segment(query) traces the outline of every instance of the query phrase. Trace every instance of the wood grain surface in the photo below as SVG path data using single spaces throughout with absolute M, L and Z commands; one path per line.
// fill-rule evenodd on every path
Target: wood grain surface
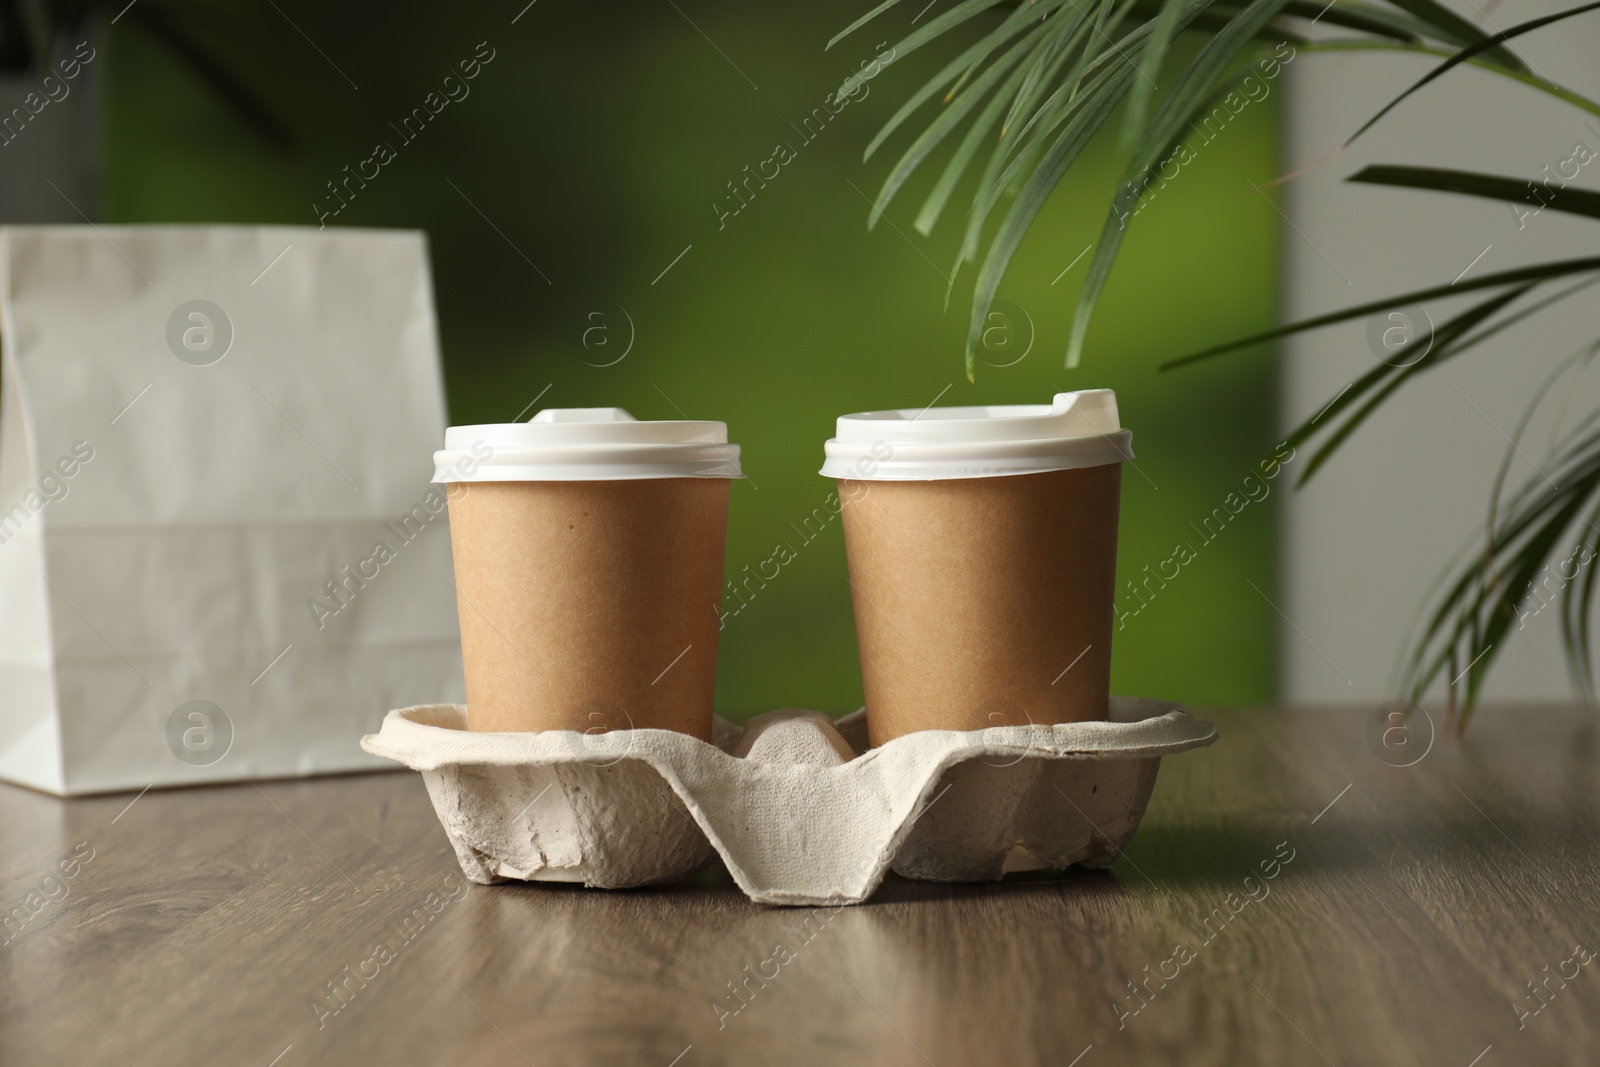
M 719 869 L 675 885 L 619 893 L 550 885 L 471 886 L 461 877 L 417 775 L 395 773 L 63 801 L 0 785 L 0 1065 L 600 1064 L 936 1064 L 1429 1065 L 1471 1067 L 1600 1062 L 1600 949 L 1600 757 L 1591 713 L 1559 708 L 1483 711 L 1463 745 L 1441 741 L 1414 767 L 1387 766 L 1366 740 L 1371 710 L 1212 712 L 1224 732 L 1216 747 L 1166 760 L 1143 828 L 1112 871 L 1021 876 L 982 887 L 891 880 L 867 905 L 841 909 L 772 909 L 749 904 Z

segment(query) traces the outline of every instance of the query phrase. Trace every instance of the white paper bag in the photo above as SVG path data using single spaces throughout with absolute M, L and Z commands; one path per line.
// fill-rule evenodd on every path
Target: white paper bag
M 420 233 L 269 227 L 59 227 L 0 228 L 0 778 L 61 794 L 382 767 L 357 746 L 392 707 L 462 697 L 445 498 L 432 484 L 429 459 L 446 426 L 425 241 Z

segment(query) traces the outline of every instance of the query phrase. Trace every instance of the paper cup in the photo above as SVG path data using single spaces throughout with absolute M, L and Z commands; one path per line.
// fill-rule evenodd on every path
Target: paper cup
M 668 729 L 710 740 L 730 479 L 741 476 L 738 445 L 729 444 L 722 422 L 638 422 L 622 409 L 548 409 L 524 423 L 448 428 L 444 450 L 435 454 L 436 482 L 446 482 L 466 688 L 468 728 L 477 731 Z
M 1117 527 L 1122 461 L 1132 457 L 1130 432 L 1122 430 L 1112 390 L 1058 394 L 1051 405 L 911 409 L 842 416 L 821 473 L 838 480 L 870 739 L 873 746 L 917 730 L 980 730 L 992 727 L 1106 719 L 1108 706 Z

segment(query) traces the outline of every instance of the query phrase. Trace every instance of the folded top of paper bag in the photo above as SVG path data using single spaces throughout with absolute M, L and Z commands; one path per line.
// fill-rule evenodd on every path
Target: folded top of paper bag
M 28 398 L 30 447 L 48 463 L 82 439 L 99 450 L 95 473 L 106 483 L 88 500 L 64 502 L 49 516 L 56 526 L 256 521 L 277 523 L 363 517 L 409 506 L 419 495 L 416 457 L 428 455 L 444 429 L 444 405 L 425 238 L 420 232 L 245 226 L 11 226 L 0 228 L 0 283 L 6 356 Z

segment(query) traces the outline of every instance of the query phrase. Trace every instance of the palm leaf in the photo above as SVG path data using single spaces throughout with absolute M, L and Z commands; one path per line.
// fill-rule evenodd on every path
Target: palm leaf
M 1399 42 L 1418 42 L 1430 36 L 1429 27 L 1404 14 L 1373 5 L 1354 3 L 1319 3 L 1314 0 L 1290 0 L 1283 9 L 1283 15 L 1305 19 L 1309 22 L 1342 26 Z M 1236 1 L 1218 3 L 1214 10 L 1226 20 L 1236 16 L 1242 8 Z M 1276 34 L 1271 40 L 1280 40 Z
M 1596 274 L 1530 305 L 1469 336 L 1460 336 L 1466 331 L 1455 328 L 1460 324 L 1471 328 L 1511 302 L 1495 296 L 1488 304 L 1489 315 L 1476 315 L 1474 309 L 1452 321 L 1436 333 L 1425 359 L 1411 365 L 1381 364 L 1348 386 L 1317 414 L 1285 438 L 1288 445 L 1297 448 L 1318 432 L 1317 424 L 1337 416 L 1369 393 L 1386 378 L 1406 369 L 1430 368 L 1466 352 L 1506 329 L 1581 290 L 1600 282 L 1600 274 Z M 1535 282 L 1512 290 L 1515 297 L 1527 292 Z M 1309 471 L 1302 475 L 1299 484 L 1303 484 L 1311 476 Z
M 1563 590 L 1562 613 L 1562 633 L 1565 656 L 1573 677 L 1574 688 L 1590 702 L 1595 700 L 1594 672 L 1590 634 L 1591 606 L 1594 601 L 1595 577 L 1600 568 L 1590 565 L 1585 572 L 1582 582 L 1570 584 Z M 1600 506 L 1584 519 L 1588 535 L 1579 543 L 1589 556 L 1591 565 L 1600 550 Z
M 1475 305 L 1451 319 L 1435 331 L 1432 346 L 1422 358 L 1411 364 L 1382 368 L 1395 373 L 1376 376 L 1371 384 L 1359 382 L 1337 401 L 1353 402 L 1380 380 L 1383 385 L 1362 407 L 1343 422 L 1318 449 L 1302 472 L 1297 484 L 1304 485 L 1314 474 L 1376 409 L 1415 374 L 1432 367 L 1460 353 L 1452 350 L 1452 343 L 1472 329 L 1524 295 L 1538 283 L 1528 282 L 1505 291 Z M 1313 431 L 1309 423 L 1302 427 L 1301 440 L 1305 440 Z
M 907 99 L 867 146 L 868 158 L 934 96 L 943 93 L 948 106 L 922 131 L 891 169 L 872 208 L 870 227 L 906 182 L 963 123 L 971 121 L 918 212 L 914 226 L 929 235 L 1003 109 L 1000 136 L 977 185 L 946 295 L 947 304 L 963 264 L 977 260 L 992 210 L 1008 190 L 1018 197 L 987 247 L 974 291 L 965 347 L 969 374 L 975 369 L 975 348 L 995 293 L 1026 228 L 1082 149 L 1080 142 L 1107 122 L 1107 104 L 1129 97 L 1124 132 L 1136 145 L 1099 237 L 1074 313 L 1067 353 L 1068 367 L 1079 362 L 1090 322 L 1121 246 L 1123 224 L 1153 167 L 1204 98 L 1226 85 L 1228 70 L 1253 39 L 1294 36 L 1267 27 L 1278 14 L 1354 29 L 1367 36 L 1354 41 L 1311 43 L 1313 51 L 1362 46 L 1440 55 L 1434 41 L 1461 46 L 1357 132 L 1357 137 L 1404 98 L 1454 66 L 1471 61 L 1600 113 L 1600 105 L 1534 77 L 1506 47 L 1508 39 L 1600 7 L 1599 0 L 1487 35 L 1434 0 L 1387 0 L 1382 4 L 1354 0 L 1325 4 L 1318 0 L 1190 0 L 1094 0 L 964 0 L 903 38 L 892 51 L 891 63 L 999 8 L 1008 11 Z M 1161 102 L 1155 81 L 1177 35 L 1192 25 L 1211 37 Z M 832 45 L 893 7 L 893 0 L 876 6 L 828 43 Z M 1358 179 L 1400 184 L 1397 173 L 1378 171 Z M 848 87 L 870 75 L 855 74 L 844 83 Z M 1131 63 L 1137 78 L 1131 80 L 1122 68 Z M 1120 23 L 1131 14 L 1135 24 L 1123 30 Z M 1101 37 L 1109 47 L 1097 52 L 1093 47 Z
M 1042 76 L 1019 90 L 1007 114 L 1002 131 L 1003 140 L 1021 117 L 1027 114 L 1028 120 L 1016 137 L 1019 141 L 1029 133 L 1040 119 L 1051 114 L 1054 108 L 1071 105 L 1084 80 L 1110 53 L 1090 51 L 1090 44 L 1097 34 L 1102 41 L 1123 22 L 1138 0 L 1127 0 L 1120 8 L 1108 1 L 1097 4 L 1094 17 L 1080 19 L 1058 62 L 1054 64 L 1049 77 Z M 1050 92 L 1050 86 L 1065 59 L 1077 55 L 1075 63 L 1054 92 Z M 1124 44 L 1136 41 L 1144 27 L 1137 27 L 1123 40 Z
M 1434 29 L 1437 36 L 1446 41 L 1469 47 L 1481 45 L 1488 39 L 1478 28 L 1434 0 L 1387 0 L 1394 5 Z M 1526 70 L 1525 64 L 1503 46 L 1490 43 L 1481 49 L 1485 57 L 1497 65 L 1513 70 Z
M 913 114 L 936 95 L 948 92 L 954 81 L 975 62 L 992 53 L 1014 34 L 1021 24 L 1008 19 L 945 65 L 904 103 L 869 142 L 862 159 L 868 160 L 884 142 Z M 838 98 L 850 95 L 865 76 L 859 72 L 846 78 L 834 95 Z M 890 51 L 896 61 L 901 57 L 898 50 L 906 41 L 902 41 Z
M 1482 552 L 1460 567 L 1412 646 L 1402 688 L 1415 703 L 1427 688 L 1443 674 L 1449 684 L 1453 708 L 1455 687 L 1465 679 L 1462 728 L 1480 696 L 1482 684 L 1515 620 L 1520 628 L 1529 616 L 1523 609 L 1534 594 L 1534 578 L 1547 567 L 1580 513 L 1600 496 L 1600 432 L 1593 431 L 1594 413 L 1581 422 L 1510 499 L 1503 499 L 1504 487 L 1513 457 L 1523 455 L 1520 443 L 1534 414 L 1560 378 L 1578 360 L 1589 361 L 1600 348 L 1597 341 L 1563 362 L 1542 384 L 1511 435 L 1491 495 L 1489 532 Z M 1576 689 L 1584 693 L 1591 677 L 1587 647 L 1575 643 L 1587 639 L 1589 611 L 1593 604 L 1594 579 L 1591 572 L 1579 586 L 1567 585 L 1561 592 L 1562 633 Z M 1600 543 L 1599 511 L 1590 510 L 1575 550 Z M 1463 658 L 1469 665 L 1465 671 L 1456 670 Z
M 1019 67 L 993 95 L 983 110 L 974 121 L 925 200 L 913 224 L 914 228 L 926 237 L 930 234 L 960 179 L 966 171 L 985 137 L 994 127 L 1000 112 L 1021 88 L 1029 73 L 1029 67 Z
M 830 49 L 841 40 L 896 5 L 901 0 L 882 0 L 884 1 L 857 19 L 828 41 L 824 50 Z
M 1017 177 L 1032 173 L 1052 143 L 1050 137 L 1070 122 L 1104 91 L 1113 80 L 1125 71 L 1125 64 L 1106 63 L 1088 76 L 1082 84 L 1069 80 L 1043 104 L 1015 139 L 997 145 L 977 186 L 962 242 L 946 293 L 947 302 L 953 290 L 954 281 L 962 264 L 976 261 L 983 229 L 993 208 L 1003 193 Z M 1087 72 L 1088 62 L 1080 67 Z
M 1090 33 L 1103 27 L 1104 20 L 1097 11 L 1096 19 L 1060 20 L 1054 36 L 1028 68 L 1022 84 L 1009 94 L 1010 103 L 1002 125 L 1001 134 L 1002 139 L 1022 114 L 1033 112 L 1053 84 L 1063 65 L 1075 54 L 1081 57 L 1072 77 L 1067 78 L 1065 84 L 1075 84 L 1081 75 L 1089 53 L 1082 47 Z M 1109 10 L 1103 5 L 1100 12 Z
M 1037 44 L 1030 36 L 1019 41 L 1006 53 L 992 62 L 980 77 L 969 87 L 961 92 L 916 139 L 889 173 L 874 202 L 869 227 L 880 217 L 900 188 L 922 162 L 988 93 L 991 88 Z
M 1027 230 L 1058 182 L 1127 91 L 1136 72 L 1135 68 L 1123 63 L 1103 84 L 1068 123 L 1030 176 L 995 234 L 976 282 L 974 299 L 975 317 L 969 331 L 965 363 L 968 380 L 975 376 L 977 346 L 984 320 L 976 315 L 987 313 L 1004 272 Z
M 1134 84 L 1129 100 L 1124 127 L 1124 139 L 1131 144 L 1139 131 L 1143 129 L 1152 96 L 1157 87 L 1155 80 L 1159 74 L 1170 44 L 1176 33 L 1184 0 L 1164 0 L 1159 13 L 1152 25 L 1152 31 L 1140 59 L 1139 67 L 1140 81 Z
M 1538 279 L 1549 279 L 1600 269 L 1600 257 L 1582 257 L 1526 266 L 1364 303 L 1219 344 L 1161 364 L 1159 369 L 1168 370 L 1267 341 L 1406 305 L 1480 289 Z
M 1387 165 L 1372 165 L 1349 177 L 1347 181 L 1450 192 L 1511 202 L 1520 202 L 1600 219 L 1600 193 L 1568 186 L 1558 190 L 1549 190 L 1550 200 L 1541 199 L 1527 180 L 1507 178 L 1472 172 L 1440 168 Z
M 1395 41 L 1356 38 L 1324 40 L 1295 45 L 1299 51 L 1310 54 L 1367 51 L 1406 52 L 1449 59 L 1455 51 L 1425 44 L 1403 44 Z M 1471 66 L 1500 75 L 1547 94 L 1596 115 L 1600 115 L 1600 103 L 1568 88 L 1542 79 L 1526 71 L 1518 71 L 1488 63 L 1480 56 L 1467 61 Z
M 987 9 L 1002 5 L 1006 0 L 964 0 L 952 9 L 937 16 L 910 34 L 895 46 L 893 50 L 897 59 L 919 48 L 938 36 L 975 17 Z M 899 0 L 888 0 L 863 16 L 829 41 L 824 50 L 830 49 L 841 40 L 893 6 Z
M 1600 0 L 1594 0 L 1587 4 L 1524 22 L 1485 38 L 1463 49 L 1424 76 L 1394 99 L 1363 125 L 1344 143 L 1347 147 L 1408 97 L 1460 64 L 1489 51 L 1502 42 L 1544 27 L 1600 8 Z
M 1256 0 L 1210 40 L 1187 68 L 1142 135 L 1117 192 L 1087 272 L 1073 320 L 1066 359 L 1067 367 L 1077 367 L 1092 313 L 1102 291 L 1121 244 L 1126 209 L 1141 193 L 1134 187 L 1159 160 L 1158 153 L 1190 117 L 1195 106 L 1208 95 L 1256 31 L 1277 15 L 1288 0 Z M 989 302 L 985 300 L 976 303 L 974 317 L 969 328 L 968 351 L 969 367 Z
M 1296 481 L 1303 486 L 1335 453 L 1382 403 L 1414 376 L 1466 352 L 1512 326 L 1573 295 L 1600 282 L 1600 273 L 1596 273 L 1491 323 L 1494 316 L 1549 279 L 1542 278 L 1514 285 L 1458 314 L 1435 331 L 1427 354 L 1412 364 L 1380 364 L 1346 386 L 1330 403 L 1288 435 L 1285 443 L 1297 449 L 1322 432 L 1329 432 Z M 1360 402 L 1361 407 L 1342 421 L 1340 417 Z

